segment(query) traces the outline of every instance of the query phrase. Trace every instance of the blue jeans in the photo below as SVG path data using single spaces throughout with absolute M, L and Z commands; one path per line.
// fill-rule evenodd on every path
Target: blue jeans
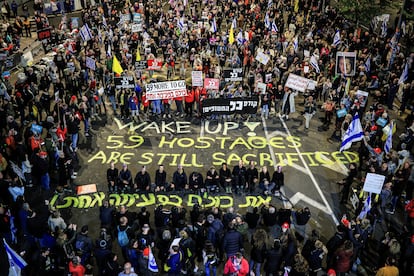
M 84 130 L 86 134 L 89 130 L 89 118 L 84 118 Z
M 72 149 L 76 149 L 77 148 L 77 144 L 79 135 L 80 134 L 76 133 L 71 135 L 73 136 L 71 137 L 72 141 Z
M 261 269 L 261 265 L 263 264 L 259 263 L 258 263 L 252 260 L 251 259 L 249 265 L 250 271 L 253 271 L 254 267 L 255 264 L 256 266 L 254 271 L 255 273 L 255 275 L 261 275 L 260 273 Z
M 114 111 L 115 113 L 117 109 L 116 106 L 115 96 L 109 96 L 109 99 L 111 104 Z
M 161 100 L 154 100 L 153 103 L 153 113 L 155 114 L 159 114 L 157 115 L 161 114 Z
M 216 276 L 216 273 L 217 269 L 216 265 L 210 265 L 210 264 L 209 260 L 205 265 L 205 275 L 208 276 Z
M 46 190 L 46 191 L 50 190 L 50 178 L 48 173 L 47 173 L 41 176 L 41 185 L 42 189 Z

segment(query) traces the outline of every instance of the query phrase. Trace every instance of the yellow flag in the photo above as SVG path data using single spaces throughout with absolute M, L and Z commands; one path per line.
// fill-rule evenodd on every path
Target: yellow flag
M 122 67 L 120 63 L 116 57 L 115 54 L 113 57 L 112 70 L 114 73 L 121 74 L 123 71 Z
M 233 27 L 231 27 L 229 33 L 229 43 L 232 44 L 234 43 L 234 36 Z
M 136 56 L 136 61 L 141 61 L 140 50 L 139 52 L 139 48 L 137 45 Z
M 299 9 L 299 0 L 295 0 L 294 5 L 294 12 L 297 13 L 298 13 Z

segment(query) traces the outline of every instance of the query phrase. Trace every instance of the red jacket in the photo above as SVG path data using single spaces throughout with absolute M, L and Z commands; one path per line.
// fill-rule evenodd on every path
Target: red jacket
M 409 203 L 405 206 L 405 210 L 410 218 L 414 218 L 414 199 L 411 199 Z
M 243 257 L 240 264 L 237 268 L 233 263 L 233 261 L 236 257 L 233 256 L 228 259 L 224 267 L 224 275 L 235 273 L 237 273 L 238 276 L 244 276 L 248 275 L 249 271 L 249 265 L 246 259 L 244 258 Z
M 85 268 L 80 264 L 79 264 L 75 266 L 70 260 L 69 267 L 69 272 L 72 273 L 72 276 L 84 276 L 85 274 Z
M 185 102 L 188 103 L 193 103 L 194 101 L 194 89 L 190 90 L 187 91 L 187 96 L 185 96 Z

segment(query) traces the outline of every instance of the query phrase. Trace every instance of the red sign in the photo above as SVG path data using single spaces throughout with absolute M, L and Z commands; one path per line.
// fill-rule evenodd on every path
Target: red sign
M 44 29 L 37 31 L 39 41 L 40 40 L 42 40 L 47 39 L 51 37 L 51 32 L 50 28 L 45 28 L 47 29 Z
M 154 60 L 147 60 L 148 70 L 161 70 L 161 69 L 163 65 L 162 61 L 156 59 Z
M 219 90 L 219 79 L 211 78 L 205 78 L 204 81 L 204 87 L 207 91 L 209 89 L 212 90 Z

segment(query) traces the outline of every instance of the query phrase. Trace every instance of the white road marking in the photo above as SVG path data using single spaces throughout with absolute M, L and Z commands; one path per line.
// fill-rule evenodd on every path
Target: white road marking
M 203 137 L 204 136 L 204 132 L 205 124 L 203 119 L 201 120 L 200 131 L 200 135 L 198 136 Z
M 331 164 L 322 164 L 322 166 L 323 166 L 334 171 L 338 173 L 340 173 L 344 175 L 348 175 L 348 171 L 347 167 L 341 162 L 335 161 Z M 326 155 L 320 154 L 321 159 L 325 161 L 331 161 L 332 163 L 332 160 L 325 156 Z
M 298 154 L 298 156 L 303 164 L 304 167 L 308 173 L 309 176 L 315 188 L 318 192 L 321 198 L 327 209 L 327 214 L 329 214 L 336 225 L 340 223 L 339 222 L 332 210 L 327 200 L 317 182 L 312 172 L 311 172 L 300 151 L 296 144 L 293 145 L 295 149 Z M 282 119 L 280 115 L 279 114 L 279 119 L 280 119 L 285 130 L 288 135 L 288 136 L 292 136 L 286 124 Z
M 330 210 L 330 209 L 325 206 L 324 205 L 309 197 L 300 192 L 296 192 L 292 197 L 290 197 L 291 204 L 295 205 L 300 201 L 302 201 L 308 204 L 308 205 L 318 209 L 328 214 L 329 215 L 331 211 Z

